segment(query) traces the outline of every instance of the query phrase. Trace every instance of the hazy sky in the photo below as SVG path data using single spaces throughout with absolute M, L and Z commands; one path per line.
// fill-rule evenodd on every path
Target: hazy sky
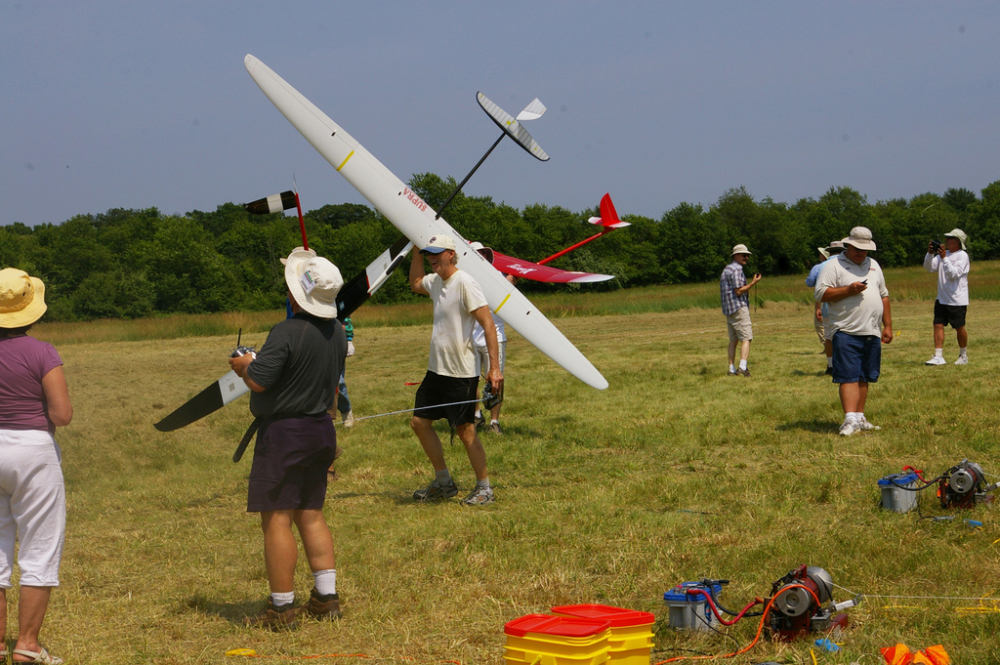
M 850 186 L 875 201 L 964 187 L 976 192 L 1000 178 L 1000 2 L 933 2 L 771 2 L 534 0 L 530 1 L 331 2 L 215 1 L 128 2 L 20 0 L 0 3 L 0 184 L 4 202 L 0 224 L 52 222 L 115 208 L 158 208 L 167 214 L 214 209 L 225 201 L 244 202 L 291 188 L 294 173 L 307 211 L 329 203 L 365 202 L 280 115 L 246 73 L 242 58 L 251 52 L 313 101 L 403 180 L 420 171 L 462 178 L 500 133 L 474 100 L 478 90 L 514 115 L 536 96 L 549 108 L 545 116 L 526 125 L 552 160 L 542 164 L 505 139 L 465 188 L 520 208 L 536 202 L 584 211 L 610 192 L 620 213 L 658 217 L 683 201 L 712 205 L 728 189 L 743 185 L 755 198 L 789 202 L 821 195 L 832 186 Z

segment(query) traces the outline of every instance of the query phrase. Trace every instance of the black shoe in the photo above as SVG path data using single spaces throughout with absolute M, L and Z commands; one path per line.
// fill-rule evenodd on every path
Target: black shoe
M 476 416 L 475 422 L 476 430 L 481 429 L 485 426 L 487 422 L 483 414 L 481 413 Z
M 826 372 L 825 370 L 825 375 L 829 375 L 832 376 L 834 372 L 832 367 L 827 367 Z

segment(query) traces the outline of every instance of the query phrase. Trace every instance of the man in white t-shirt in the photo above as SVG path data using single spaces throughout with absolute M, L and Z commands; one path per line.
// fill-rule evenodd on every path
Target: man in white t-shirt
M 967 309 L 969 302 L 968 277 L 971 265 L 970 259 L 966 251 L 967 235 L 960 229 L 956 228 L 945 235 L 945 243 L 937 247 L 936 251 L 930 242 L 924 261 L 925 270 L 938 273 L 938 283 L 937 298 L 935 302 L 933 323 L 934 331 L 935 355 L 924 364 L 929 365 L 942 365 L 947 363 L 943 358 L 944 332 L 945 325 L 951 325 L 956 332 L 960 355 L 954 364 L 963 365 L 968 363 L 967 350 L 968 337 L 965 324 Z
M 893 339 L 889 295 L 881 268 L 876 261 L 868 257 L 868 252 L 877 249 L 870 230 L 864 227 L 855 227 L 843 241 L 846 251 L 825 264 L 817 280 L 815 291 L 815 300 L 828 304 L 833 350 L 833 382 L 839 385 L 839 395 L 846 418 L 839 430 L 840 435 L 849 436 L 859 431 L 881 429 L 865 419 L 864 412 L 869 384 L 877 381 L 880 373 L 881 345 L 890 343 Z
M 503 380 L 499 362 L 497 337 L 487 302 L 479 285 L 470 275 L 457 267 L 457 255 L 453 238 L 443 234 L 432 237 L 424 248 L 412 252 L 409 279 L 412 292 L 431 296 L 435 308 L 428 369 L 417 393 L 411 425 L 434 468 L 436 478 L 427 486 L 414 492 L 414 500 L 423 502 L 449 498 L 458 494 L 458 489 L 448 470 L 441 442 L 432 425 L 434 420 L 447 419 L 464 445 L 477 479 L 476 487 L 462 502 L 467 505 L 483 505 L 495 501 L 489 481 L 485 451 L 476 431 L 474 414 L 478 377 L 473 339 L 473 326 L 476 321 L 483 327 L 490 361 L 489 380 L 494 391 L 499 391 Z M 424 274 L 424 257 L 432 268 L 433 274 Z M 438 406 L 454 402 L 469 402 L 450 406 Z

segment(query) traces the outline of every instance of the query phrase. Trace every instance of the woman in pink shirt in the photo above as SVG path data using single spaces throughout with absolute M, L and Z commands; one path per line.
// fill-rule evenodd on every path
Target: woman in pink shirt
M 61 466 L 61 452 L 54 438 L 55 427 L 69 425 L 73 413 L 60 357 L 52 345 L 27 336 L 27 330 L 45 313 L 44 284 L 19 269 L 0 269 L 0 636 L 6 636 L 7 618 L 6 589 L 10 589 L 16 538 L 21 543 L 16 562 L 21 571 L 19 601 L 19 635 L 12 654 L 14 663 L 40 663 L 56 665 L 64 661 L 53 656 L 39 644 L 38 637 L 53 586 L 59 586 L 58 574 L 65 533 L 65 492 Z M 0 659 L 7 660 L 6 643 L 0 643 Z

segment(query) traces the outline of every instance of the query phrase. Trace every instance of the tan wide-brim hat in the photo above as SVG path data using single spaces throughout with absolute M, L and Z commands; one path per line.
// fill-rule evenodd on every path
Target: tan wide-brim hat
M 744 254 L 751 255 L 752 253 L 750 252 L 745 244 L 737 244 L 732 248 L 731 256 L 738 254 Z
M 30 325 L 38 321 L 45 312 L 47 308 L 44 298 L 45 287 L 40 279 L 29 276 L 26 272 L 13 268 L 0 269 L 0 328 L 18 328 Z
M 876 245 L 873 241 L 871 231 L 865 227 L 858 226 L 851 229 L 849 236 L 841 241 L 846 245 L 850 245 L 860 250 L 871 251 L 876 251 Z
M 284 273 L 286 284 L 297 304 L 306 312 L 319 318 L 328 319 L 336 318 L 337 312 L 336 297 L 345 283 L 338 268 L 326 258 L 319 257 L 314 250 L 306 250 L 300 247 L 293 250 L 287 258 L 281 260 L 285 267 Z
M 947 238 L 949 237 L 954 238 L 959 240 L 961 244 L 962 250 L 966 250 L 966 246 L 967 236 L 961 229 L 956 228 L 951 231 L 943 235 Z

